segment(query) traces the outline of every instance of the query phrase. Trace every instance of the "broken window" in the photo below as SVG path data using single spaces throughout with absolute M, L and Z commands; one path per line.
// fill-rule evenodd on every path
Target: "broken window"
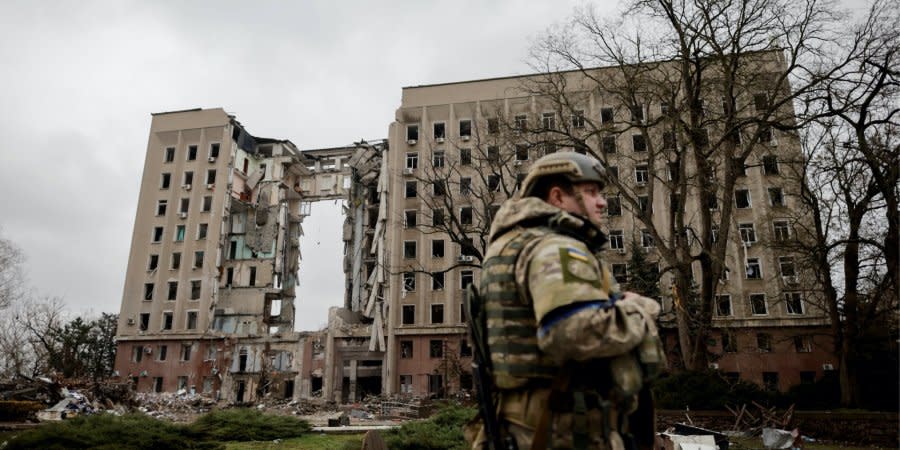
M 400 394 L 412 394 L 413 390 L 412 375 L 400 375 Z
M 176 299 L 178 286 L 178 282 L 176 281 L 169 281 L 168 284 L 168 293 L 167 300 L 173 301 Z
M 412 152 L 406 154 L 405 163 L 406 169 L 417 169 L 418 163 L 418 153 Z
M 731 295 L 716 295 L 716 315 L 720 317 L 727 317 L 732 315 Z
M 187 160 L 190 161 L 196 160 L 198 147 L 197 145 L 189 145 L 188 148 L 187 156 Z
M 619 177 L 619 168 L 616 166 L 608 166 L 606 169 L 606 175 L 608 179 L 613 180 L 617 180 Z
M 796 276 L 796 272 L 793 257 L 778 257 L 781 275 L 784 277 L 792 277 Z
M 633 150 L 635 152 L 643 152 L 647 151 L 647 146 L 645 138 L 642 134 L 637 134 L 632 136 Z
M 437 180 L 432 183 L 433 191 L 433 195 L 436 196 L 441 196 L 445 195 L 446 191 L 445 183 L 444 180 Z
M 444 210 L 441 208 L 437 208 L 432 211 L 432 226 L 438 227 L 444 223 Z
M 405 220 L 405 228 L 415 228 L 417 225 L 416 218 L 417 220 L 417 211 L 413 210 L 407 210 L 404 212 Z
M 167 147 L 165 150 L 165 155 L 164 162 L 166 163 L 170 163 L 174 161 L 175 155 L 175 148 L 173 147 Z
M 467 321 L 466 317 L 466 308 L 464 302 L 460 304 L 460 314 L 459 316 L 460 320 L 459 320 L 461 323 L 465 323 Z
M 583 110 L 577 110 L 573 112 L 571 118 L 571 122 L 572 128 L 581 129 L 585 127 L 585 118 Z
M 432 164 L 434 168 L 441 168 L 445 166 L 445 155 L 444 151 L 434 151 L 433 154 Z
M 751 244 L 756 242 L 755 228 L 753 223 L 743 223 L 738 225 L 741 241 L 745 244 Z
M 184 241 L 185 235 L 185 226 L 183 225 L 176 225 L 175 242 L 179 242 Z
M 415 272 L 403 272 L 403 290 L 410 292 L 415 291 L 416 283 Z
M 785 292 L 784 295 L 787 314 L 792 315 L 802 315 L 803 313 L 802 292 Z
M 136 345 L 132 347 L 132 361 L 135 362 L 141 362 L 143 357 L 144 351 L 144 347 L 140 345 Z
M 467 177 L 462 177 L 464 178 L 460 178 L 460 186 L 459 191 L 461 195 L 469 195 L 471 191 L 471 178 Z
M 768 155 L 763 157 L 763 166 L 765 175 L 775 175 L 779 174 L 779 169 L 778 165 L 777 156 L 773 155 Z
M 190 299 L 192 300 L 196 300 L 200 298 L 201 292 L 201 281 L 199 280 L 191 280 L 191 294 Z
M 197 328 L 198 312 L 196 311 L 188 311 L 187 313 L 186 330 L 193 330 Z
M 409 340 L 400 340 L 400 357 L 404 359 L 408 359 L 413 357 L 413 341 Z
M 413 198 L 417 196 L 417 181 L 405 181 L 405 198 Z
M 443 290 L 444 286 L 444 282 L 445 272 L 431 272 L 432 284 L 432 290 Z
M 212 204 L 213 198 L 212 196 L 203 196 L 202 212 L 207 212 L 211 211 Z
M 432 257 L 440 258 L 444 258 L 444 240 L 440 239 L 436 240 L 432 240 Z
M 408 124 L 406 130 L 406 137 L 408 142 L 413 143 L 419 139 L 419 125 L 415 124 Z
M 445 122 L 434 122 L 433 125 L 433 134 L 435 140 L 442 140 L 446 137 Z
M 500 175 L 494 174 L 489 175 L 487 180 L 488 188 L 491 191 L 496 192 L 500 190 L 501 183 L 501 179 Z
M 459 120 L 459 133 L 460 137 L 470 137 L 472 133 L 472 124 L 471 120 L 467 119 Z
M 226 287 L 230 287 L 233 284 L 234 268 L 229 267 L 226 271 Z
M 644 229 L 645 230 L 641 230 L 641 243 L 642 247 L 647 248 L 654 247 L 654 242 L 653 237 L 648 230 Z
M 171 174 L 169 173 L 162 173 L 161 177 L 161 181 L 160 188 L 163 189 L 168 189 L 170 188 L 171 180 Z
M 159 260 L 159 255 L 155 254 L 151 254 L 149 258 L 148 267 L 148 271 L 152 271 L 156 269 L 157 269 Z
M 220 149 L 220 144 L 218 143 L 211 143 L 210 146 L 209 157 L 212 158 L 218 158 Z
M 770 206 L 781 207 L 785 206 L 784 201 L 784 195 L 781 187 L 769 187 L 768 192 L 770 200 Z
M 751 294 L 749 297 L 751 309 L 751 313 L 754 315 L 767 315 L 767 306 L 765 296 L 765 294 Z
M 795 351 L 799 353 L 808 353 L 812 351 L 812 344 L 810 336 L 794 336 L 793 339 Z M 803 372 L 801 372 L 801 380 L 803 377 Z M 813 374 L 813 380 L 814 378 L 814 371 Z
M 756 337 L 757 337 L 757 347 L 760 352 L 772 352 L 772 336 L 767 333 L 758 333 Z
M 614 120 L 614 112 L 613 108 L 605 107 L 607 108 L 601 108 L 600 113 L 601 124 L 611 124 Z
M 500 125 L 499 120 L 498 118 L 488 118 L 487 120 L 487 124 L 488 134 L 495 134 L 499 133 L 500 129 Z
M 404 258 L 408 259 L 412 259 L 416 258 L 416 241 L 404 241 Z
M 183 214 L 187 214 L 189 210 L 190 199 L 188 198 L 182 198 L 180 202 L 180 207 L 179 212 Z
M 645 164 L 635 166 L 635 180 L 638 185 L 642 185 L 646 184 L 649 180 L 649 167 Z
M 521 114 L 514 116 L 514 126 L 515 130 L 519 131 L 523 131 L 527 130 L 527 115 Z
M 768 108 L 768 98 L 767 94 L 763 92 L 764 93 L 757 93 L 753 95 L 754 105 L 756 112 L 761 113 L 765 112 Z
M 515 145 L 515 157 L 517 161 L 524 161 L 529 159 L 528 146 L 521 144 Z
M 184 361 L 188 361 L 191 359 L 192 351 L 192 344 L 182 344 L 181 355 L 181 360 Z
M 623 230 L 610 230 L 609 235 L 609 248 L 616 250 L 625 250 L 624 241 L 624 234 Z
M 443 358 L 443 340 L 430 340 L 429 345 L 430 349 L 429 354 L 431 358 Z
M 488 146 L 487 151 L 487 158 L 489 162 L 494 163 L 499 162 L 500 158 L 500 151 L 499 146 Z
M 739 189 L 735 191 L 735 195 L 736 207 L 739 209 L 745 209 L 751 207 L 751 198 L 749 190 L 745 189 Z
M 644 122 L 644 109 L 642 104 L 638 104 L 630 107 L 631 117 L 632 122 Z
M 171 330 L 173 326 L 173 312 L 169 311 L 164 311 L 162 317 L 163 318 L 162 323 L 162 330 Z
M 617 153 L 616 138 L 615 136 L 603 136 L 601 140 L 601 148 L 604 154 L 613 154 Z
M 473 222 L 473 208 L 468 206 L 460 208 L 460 223 L 464 225 L 471 225 Z
M 541 122 L 542 120 L 542 125 L 545 130 L 553 130 L 556 128 L 555 117 L 555 113 L 551 112 L 542 113 Z
M 639 211 L 643 213 L 650 213 L 651 207 L 649 196 L 643 195 L 638 196 L 638 203 Z
M 402 325 L 411 325 L 415 324 L 415 305 L 402 305 Z
M 431 324 L 440 324 L 444 323 L 444 304 L 432 304 L 431 307 Z
M 208 230 L 208 224 L 204 223 L 202 223 L 198 225 L 198 227 L 197 240 L 201 240 L 206 239 Z
M 145 283 L 144 286 L 144 300 L 153 300 L 154 283 Z
M 141 313 L 139 319 L 139 330 L 141 331 L 145 331 L 148 329 L 149 325 L 150 313 Z
M 167 345 L 159 345 L 158 349 L 157 360 L 160 361 L 165 361 L 167 358 Z
M 621 199 L 617 196 L 611 196 L 607 198 L 607 208 L 606 208 L 608 216 L 621 216 Z
M 771 127 L 767 125 L 761 125 L 759 129 L 760 137 L 760 142 L 767 144 L 775 144 L 775 136 Z
M 460 285 L 461 289 L 465 290 L 470 285 L 474 282 L 474 272 L 471 270 L 462 270 L 460 273 Z
M 746 164 L 739 158 L 732 158 L 732 167 L 734 171 L 735 175 L 739 177 L 746 176 Z
M 762 277 L 760 260 L 757 258 L 748 258 L 746 264 L 746 275 L 747 279 L 761 279 Z
M 460 150 L 460 164 L 464 166 L 472 165 L 471 164 L 471 149 L 465 148 L 461 149 Z
M 181 254 L 180 252 L 173 252 L 171 262 L 171 268 L 172 270 L 176 270 L 180 268 Z
M 194 268 L 202 268 L 203 266 L 204 255 L 204 251 L 195 251 L 194 256 Z
M 789 240 L 790 236 L 790 230 L 789 225 L 787 221 L 776 221 L 773 223 L 774 229 L 774 233 L 775 241 L 782 242 Z
M 163 227 L 154 227 L 153 236 L 153 238 L 152 242 L 157 242 L 157 243 L 161 241 L 163 236 Z
M 211 185 L 215 184 L 216 180 L 216 171 L 215 169 L 211 169 L 207 171 L 206 179 L 206 183 L 207 185 Z
M 256 285 L 257 269 L 257 267 L 253 266 L 252 265 L 249 269 L 249 280 L 248 285 L 252 287 Z

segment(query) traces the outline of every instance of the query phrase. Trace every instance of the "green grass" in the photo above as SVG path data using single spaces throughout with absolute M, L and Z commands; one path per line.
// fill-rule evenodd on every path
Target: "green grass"
M 364 436 L 363 434 L 351 434 L 329 435 L 317 433 L 311 433 L 298 438 L 285 439 L 277 443 L 271 441 L 261 442 L 226 442 L 226 450 L 344 450 L 360 450 Z

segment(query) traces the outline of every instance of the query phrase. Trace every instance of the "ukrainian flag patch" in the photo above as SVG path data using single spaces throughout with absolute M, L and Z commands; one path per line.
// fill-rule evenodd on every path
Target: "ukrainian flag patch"
M 587 254 L 576 248 L 570 247 L 565 250 L 570 258 L 578 260 L 585 262 L 590 262 Z

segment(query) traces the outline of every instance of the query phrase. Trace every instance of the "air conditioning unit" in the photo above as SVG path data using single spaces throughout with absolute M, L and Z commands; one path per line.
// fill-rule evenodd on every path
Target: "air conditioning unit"
M 144 347 L 144 353 L 149 354 L 153 353 L 152 352 L 152 347 L 148 346 L 146 347 Z
M 445 139 L 444 137 L 438 137 L 434 140 L 438 143 L 444 143 Z
M 522 161 L 520 160 L 515 160 L 514 162 L 514 166 L 518 166 L 522 165 Z
M 462 135 L 461 138 L 462 141 L 469 141 L 471 137 L 470 135 Z
M 405 176 L 406 175 L 413 175 L 415 169 L 411 168 L 405 168 L 403 172 Z
M 127 322 L 129 326 L 130 325 L 134 325 L 135 324 L 135 320 L 133 318 L 129 318 Z
M 192 186 L 191 184 L 185 184 L 181 187 L 185 190 L 191 190 Z
M 472 262 L 474 259 L 474 257 L 469 255 L 459 255 L 458 260 L 458 261 L 463 262 Z
M 408 145 L 415 145 L 417 142 L 417 140 L 413 139 L 408 139 L 407 142 Z
M 216 157 L 211 156 L 208 158 L 208 162 L 210 163 L 214 163 L 216 161 Z
M 834 368 L 833 364 L 827 363 L 826 363 L 822 365 L 823 370 L 826 371 L 833 371 L 834 369 Z
M 624 248 L 618 248 L 617 247 L 616 252 L 620 254 L 624 254 L 626 253 L 626 249 Z
M 180 212 L 179 215 L 180 218 L 183 219 L 187 218 L 188 213 L 186 212 Z
M 793 285 L 798 284 L 798 280 L 797 276 L 782 276 L 783 280 L 785 284 L 789 285 Z
M 213 190 L 215 185 L 213 184 L 207 184 L 206 187 L 209 190 Z
M 708 367 L 711 369 L 716 370 L 720 369 L 719 368 L 719 364 L 717 363 L 710 363 Z
M 140 373 L 141 378 L 142 377 L 146 377 L 148 376 L 148 372 L 146 370 L 142 370 Z

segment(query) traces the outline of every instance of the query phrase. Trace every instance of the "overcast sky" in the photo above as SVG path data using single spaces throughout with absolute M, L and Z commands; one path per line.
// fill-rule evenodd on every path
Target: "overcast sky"
M 73 313 L 119 312 L 151 113 L 197 107 L 222 107 L 237 117 L 253 135 L 289 139 L 303 149 L 346 145 L 361 138 L 383 138 L 400 102 L 401 87 L 406 86 L 530 73 L 526 63 L 529 41 L 553 23 L 563 20 L 578 2 L 567 0 L 541 1 L 294 1 L 245 2 L 201 1 L 4 1 L 0 2 L 0 234 L 20 245 L 28 259 L 25 269 L 36 293 L 63 297 Z M 337 207 L 333 203 L 304 224 L 307 235 L 301 244 L 305 267 L 333 268 L 330 274 L 301 274 L 302 290 L 298 296 L 298 328 L 313 329 L 325 324 L 327 307 L 342 304 L 343 289 Z

